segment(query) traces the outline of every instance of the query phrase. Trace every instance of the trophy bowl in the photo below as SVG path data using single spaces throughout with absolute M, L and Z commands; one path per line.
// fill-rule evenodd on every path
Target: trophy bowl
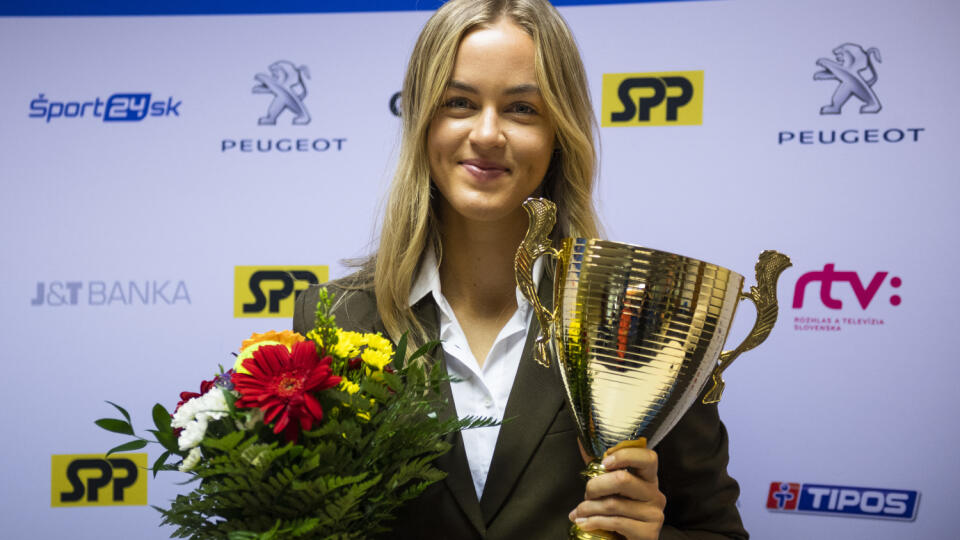
M 519 288 L 534 306 L 540 325 L 535 359 L 548 368 L 553 360 L 558 361 L 566 396 L 584 449 L 593 459 L 584 475 L 591 477 L 604 473 L 600 460 L 613 447 L 634 441 L 652 448 L 671 430 L 711 381 L 713 385 L 702 398 L 705 403 L 719 402 L 723 389 L 721 374 L 739 354 L 760 344 L 769 334 L 777 319 L 776 282 L 781 272 L 791 265 L 788 257 L 773 251 L 763 251 L 756 266 L 757 285 L 743 293 L 744 276 L 725 268 L 680 255 L 629 244 L 586 238 L 563 238 L 558 250 L 551 245 L 549 235 L 555 221 L 556 207 L 546 199 L 530 199 L 523 204 L 530 217 L 530 228 L 518 251 L 515 266 Z M 751 299 L 757 306 L 757 320 L 744 342 L 731 351 L 722 351 L 740 299 Z M 556 259 L 552 308 L 548 309 L 540 302 L 532 276 L 533 261 L 546 253 Z M 575 526 L 570 535 L 577 538 L 614 538 L 605 532 L 584 533 Z

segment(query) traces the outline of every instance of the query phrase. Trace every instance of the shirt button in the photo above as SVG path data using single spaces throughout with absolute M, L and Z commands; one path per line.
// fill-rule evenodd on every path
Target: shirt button
M 488 399 L 485 399 L 483 403 L 486 408 L 488 408 L 488 409 L 493 407 L 493 402 L 491 399 L 487 398 Z

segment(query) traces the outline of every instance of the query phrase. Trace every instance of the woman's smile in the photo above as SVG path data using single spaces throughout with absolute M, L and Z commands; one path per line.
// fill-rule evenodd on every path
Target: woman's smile
M 479 183 L 488 182 L 502 177 L 510 173 L 510 168 L 493 161 L 478 159 L 470 159 L 459 162 Z

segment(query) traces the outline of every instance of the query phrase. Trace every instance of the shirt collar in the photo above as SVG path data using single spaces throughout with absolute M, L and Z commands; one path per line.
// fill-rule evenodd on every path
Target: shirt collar
M 408 302 L 411 307 L 432 292 L 435 300 L 439 302 L 442 297 L 438 264 L 433 244 L 429 243 L 425 251 L 415 279 L 412 285 Z M 542 257 L 536 260 L 533 267 L 533 280 L 538 289 L 544 271 Z M 529 308 L 529 303 L 517 287 L 517 305 L 524 311 Z

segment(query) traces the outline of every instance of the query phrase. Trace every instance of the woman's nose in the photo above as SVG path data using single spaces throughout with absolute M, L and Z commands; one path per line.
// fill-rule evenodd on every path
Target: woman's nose
M 497 111 L 492 108 L 483 108 L 477 118 L 470 135 L 470 142 L 482 147 L 495 147 L 504 145 L 506 139 L 501 126 L 501 119 Z

